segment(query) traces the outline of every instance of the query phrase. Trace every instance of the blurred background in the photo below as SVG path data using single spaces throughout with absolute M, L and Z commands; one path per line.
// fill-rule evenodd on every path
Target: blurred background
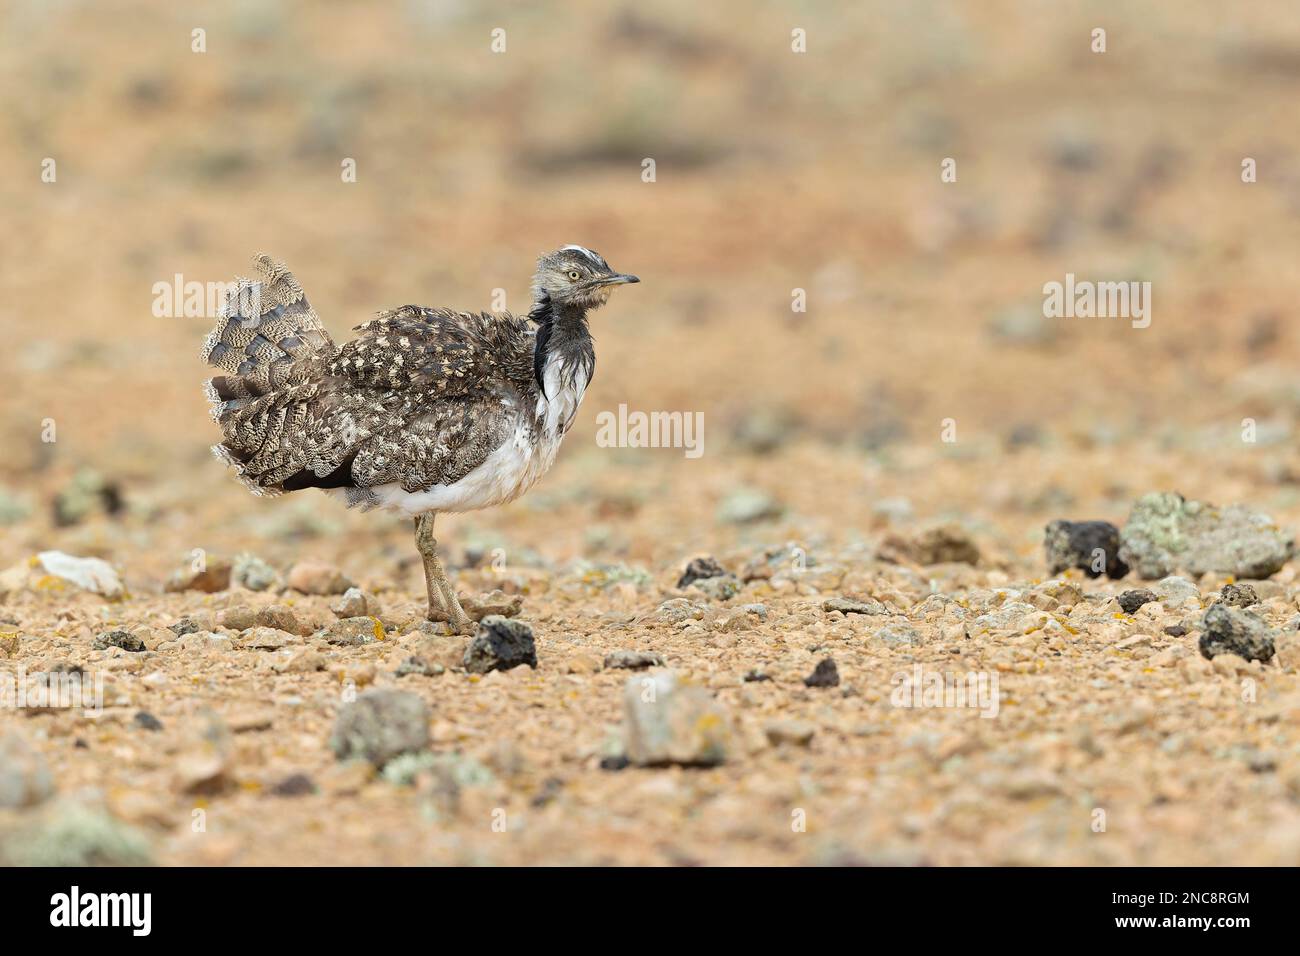
M 502 287 L 509 310 L 525 311 L 535 255 L 565 243 L 584 243 L 643 280 L 594 316 L 598 372 L 555 471 L 511 508 L 455 519 L 448 537 L 462 562 L 493 541 L 547 558 L 664 563 L 745 538 L 853 541 L 894 525 L 956 517 L 979 530 L 992 558 L 1033 568 L 1047 518 L 1122 518 L 1135 495 L 1161 487 L 1220 501 L 1247 499 L 1285 521 L 1300 517 L 1293 435 L 1300 404 L 1300 342 L 1293 327 L 1300 217 L 1300 7 L 1281 3 L 887 2 L 533 2 L 119 2 L 5 0 L 0 6 L 0 377 L 0 560 L 7 564 L 43 546 L 116 557 L 146 590 L 190 548 L 253 549 L 283 563 L 305 547 L 334 554 L 382 541 L 386 556 L 410 560 L 407 522 L 351 513 L 314 495 L 255 502 L 212 459 L 198 350 L 211 318 L 154 316 L 156 282 L 231 280 L 262 250 L 288 261 L 338 341 L 376 310 L 411 303 L 479 310 Z M 1153 283 L 1150 328 L 1119 319 L 1044 319 L 1042 285 L 1066 275 Z M 596 414 L 618 408 L 704 412 L 705 454 L 596 447 Z M 943 158 L 957 159 L 957 182 L 940 182 Z M 1243 158 L 1257 161 L 1258 183 L 1242 183 Z M 1107 30 L 1107 52 L 1091 52 L 1093 28 Z M 1242 418 L 1257 420 L 1257 442 L 1242 442 Z M 806 30 L 807 53 L 791 52 L 793 29 Z M 806 290 L 807 312 L 791 311 L 793 289 Z M 193 30 L 205 30 L 206 53 L 192 52 Z M 356 183 L 340 176 L 343 160 L 356 160 Z M 493 29 L 505 29 L 505 52 L 492 52 Z M 655 182 L 642 181 L 643 159 L 655 160 Z

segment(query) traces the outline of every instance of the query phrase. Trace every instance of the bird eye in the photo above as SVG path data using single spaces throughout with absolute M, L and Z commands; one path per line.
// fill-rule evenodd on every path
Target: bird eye
M 580 272 L 576 270 L 572 270 L 568 272 L 568 276 L 572 281 L 576 281 L 581 278 Z

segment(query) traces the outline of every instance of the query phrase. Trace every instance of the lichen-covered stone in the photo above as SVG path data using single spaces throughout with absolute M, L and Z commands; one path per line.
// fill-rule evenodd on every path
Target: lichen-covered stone
M 339 713 L 328 745 L 340 760 L 361 758 L 380 768 L 398 755 L 423 751 L 429 746 L 429 710 L 423 699 L 414 693 L 390 690 L 372 690 L 364 693 L 355 701 L 344 706 Z
M 634 764 L 648 766 L 675 764 L 690 765 L 713 765 L 725 762 L 730 744 L 730 727 L 726 714 L 708 691 L 682 682 L 673 671 L 664 670 L 629 678 L 624 687 L 625 742 L 628 759 Z
M 1155 579 L 1183 570 L 1197 576 L 1207 573 L 1222 573 L 1244 578 L 1266 578 L 1280 570 L 1293 554 L 1294 542 L 1291 535 L 1278 527 L 1270 518 L 1238 504 L 1222 508 L 1185 498 L 1175 493 L 1152 493 L 1137 500 L 1121 535 L 1120 557 L 1144 578 Z

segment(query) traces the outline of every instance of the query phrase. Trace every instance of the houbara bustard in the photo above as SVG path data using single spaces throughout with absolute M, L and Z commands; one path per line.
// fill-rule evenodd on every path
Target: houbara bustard
M 431 620 L 445 619 L 460 633 L 473 628 L 439 560 L 433 525 L 438 511 L 463 512 L 504 504 L 522 495 L 550 468 L 591 379 L 596 361 L 586 313 L 606 303 L 614 285 L 639 282 L 636 276 L 615 272 L 600 255 L 582 246 L 569 245 L 539 258 L 533 282 L 534 303 L 526 317 L 403 306 L 356 327 L 357 337 L 337 347 L 291 273 L 279 262 L 262 254 L 254 260 L 263 280 L 238 280 L 203 347 L 202 359 L 225 372 L 206 383 L 212 414 L 225 439 L 212 449 L 254 493 L 265 496 L 318 487 L 356 507 L 390 509 L 415 518 L 415 540 L 423 561 Z

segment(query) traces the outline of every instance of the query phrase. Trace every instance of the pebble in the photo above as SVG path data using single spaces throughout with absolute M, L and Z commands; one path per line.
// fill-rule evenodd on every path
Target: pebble
M 277 650 L 291 644 L 301 643 L 301 638 L 296 635 L 271 627 L 260 626 L 251 629 L 244 634 L 242 646 L 249 649 L 262 650 Z
M 144 642 L 137 636 L 126 630 L 119 629 L 110 631 L 102 632 L 93 643 L 93 649 L 104 650 L 110 647 L 116 647 L 128 652 L 137 653 L 144 652 L 146 648 Z
M 672 670 L 659 670 L 640 676 L 630 677 L 624 685 L 624 739 L 628 761 L 639 766 L 688 765 L 715 765 L 726 761 L 731 739 L 730 726 L 726 714 L 708 691 L 686 683 Z
M 172 573 L 165 586 L 165 591 L 172 592 L 195 590 L 210 593 L 220 592 L 229 588 L 232 576 L 232 562 L 221 557 L 202 561 L 197 569 L 191 564 Z
M 302 773 L 294 773 L 282 779 L 272 786 L 269 792 L 273 795 L 281 797 L 294 797 L 315 794 L 316 786 L 310 777 Z
M 1158 594 L 1148 589 L 1133 589 L 1125 591 L 1118 596 L 1117 601 L 1124 612 L 1131 615 L 1144 605 L 1159 600 Z
M 522 610 L 523 595 L 516 594 L 510 595 L 498 589 L 479 596 L 469 595 L 462 602 L 462 608 L 471 620 L 480 621 L 489 616 L 516 617 Z
M 462 664 L 469 673 L 485 674 L 494 670 L 506 670 L 525 664 L 536 669 L 538 663 L 533 632 L 531 626 L 524 622 L 511 620 L 497 614 L 483 618 L 477 632 L 464 653 Z
M 242 631 L 257 625 L 256 613 L 253 609 L 245 605 L 237 605 L 217 612 L 217 621 L 218 625 L 233 631 Z
M 347 590 L 338 601 L 331 605 L 331 610 L 338 618 L 342 619 L 369 616 L 376 613 L 378 609 L 372 598 L 359 588 L 353 587 Z
M 133 722 L 135 726 L 143 730 L 155 732 L 163 730 L 163 723 L 156 717 L 147 711 L 139 711 L 134 715 Z
M 254 621 L 255 625 L 278 630 L 293 634 L 302 635 L 309 630 L 299 620 L 293 609 L 284 604 L 272 604 L 257 611 Z
M 328 644 L 344 646 L 359 646 L 373 644 L 386 638 L 386 633 L 380 619 L 373 617 L 353 617 L 340 620 L 329 626 L 323 633 L 323 638 Z
M 803 679 L 804 684 L 809 687 L 828 687 L 839 686 L 840 678 L 837 665 L 832 658 L 826 657 L 817 664 L 812 673 Z
M 246 553 L 236 556 L 233 562 L 231 578 L 232 584 L 254 591 L 263 591 L 273 588 L 279 582 L 279 576 L 274 568 L 258 557 Z
M 1221 590 L 1220 601 L 1229 606 L 1243 608 L 1251 606 L 1259 603 L 1259 597 L 1254 587 L 1249 584 L 1241 583 L 1225 584 Z
M 1167 609 L 1173 609 L 1181 606 L 1189 600 L 1200 601 L 1201 596 L 1199 588 L 1190 581 L 1183 577 L 1171 575 L 1157 582 L 1154 589 Z
M 279 673 L 310 673 L 324 670 L 327 665 L 326 659 L 320 652 L 310 649 L 304 649 L 296 652 L 286 660 L 277 662 L 272 665 L 272 669 Z
M 1266 623 L 1246 611 L 1217 602 L 1205 614 L 1203 625 L 1204 629 L 1199 642 L 1200 653 L 1207 659 L 1213 659 L 1220 654 L 1234 654 L 1245 660 L 1269 661 L 1275 654 L 1274 632 Z
M 1046 526 L 1044 544 L 1048 574 L 1053 575 L 1072 569 L 1082 570 L 1089 578 L 1099 577 L 1104 573 L 1112 579 L 1123 578 L 1130 569 L 1120 557 L 1120 531 L 1115 525 L 1104 521 L 1080 521 L 1056 520 Z
M 328 745 L 340 761 L 361 758 L 378 769 L 401 754 L 425 751 L 430 743 L 429 728 L 430 712 L 423 699 L 415 693 L 381 689 L 368 691 L 340 709 Z
M 445 667 L 439 663 L 432 663 L 419 655 L 412 655 L 405 658 L 398 666 L 394 672 L 395 677 L 399 678 L 410 675 L 427 676 L 436 676 L 445 673 Z
M 726 569 L 711 556 L 696 557 L 689 562 L 675 585 L 679 588 L 685 588 L 700 580 L 723 576 L 727 573 Z
M 909 550 L 914 562 L 926 566 L 950 563 L 979 564 L 980 550 L 969 532 L 960 525 L 949 523 L 924 530 L 912 542 Z
M 678 624 L 690 620 L 698 620 L 703 618 L 706 607 L 705 605 L 682 598 L 675 598 L 664 602 L 656 609 L 655 616 L 661 623 Z
M 605 668 L 640 669 L 664 665 L 664 659 L 661 653 L 629 650 L 617 650 L 606 655 L 603 662 Z
M 882 603 L 873 599 L 861 600 L 844 597 L 833 597 L 825 600 L 822 605 L 824 612 L 839 612 L 843 614 L 878 615 L 888 614 L 888 610 Z
M 741 586 L 739 581 L 734 575 L 726 574 L 697 580 L 690 586 L 694 589 L 704 593 L 710 600 L 723 601 L 730 600 L 738 594 Z
M 320 561 L 308 559 L 295 564 L 291 569 L 286 580 L 287 587 L 305 594 L 314 595 L 329 595 L 342 594 L 352 587 L 351 582 L 334 566 Z

